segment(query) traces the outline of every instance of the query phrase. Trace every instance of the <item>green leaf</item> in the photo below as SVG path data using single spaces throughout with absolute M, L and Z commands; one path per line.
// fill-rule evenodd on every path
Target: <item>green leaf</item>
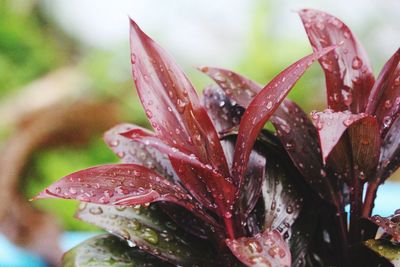
M 96 267 L 106 267 L 110 266 L 117 267 L 129 267 L 144 266 L 148 267 L 157 266 L 174 266 L 165 262 L 138 249 L 130 248 L 124 241 L 113 235 L 105 234 L 87 240 L 73 248 L 64 254 L 62 261 L 62 267 L 87 267 L 91 266 Z
M 388 260 L 395 266 L 400 266 L 400 246 L 396 245 L 391 242 L 387 240 L 381 239 L 377 240 L 373 239 L 371 239 L 364 242 L 364 244 L 370 249 L 380 256 Z
M 75 216 L 79 219 L 91 223 L 125 239 L 131 247 L 135 247 L 162 259 L 175 264 L 185 266 L 199 265 L 200 266 L 213 266 L 216 255 L 213 253 L 212 246 L 204 240 L 199 239 L 184 232 L 172 221 L 153 205 L 146 207 L 141 206 L 129 207 L 100 205 L 89 203 L 82 203 L 79 210 Z

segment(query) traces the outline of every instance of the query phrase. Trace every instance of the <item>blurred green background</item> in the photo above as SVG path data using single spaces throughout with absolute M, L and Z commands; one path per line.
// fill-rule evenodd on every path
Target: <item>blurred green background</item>
M 281 70 L 311 50 L 295 10 L 301 7 L 313 7 L 322 9 L 337 15 L 349 25 L 365 45 L 375 70 L 379 70 L 384 62 L 397 48 L 400 25 L 396 11 L 400 10 L 399 1 L 387 1 L 384 6 L 375 1 L 339 1 L 333 5 L 331 1 L 217 1 L 125 1 L 44 1 L 0 0 L 0 117 L 0 145 L 5 147 L 16 134 L 27 129 L 26 124 L 64 107 L 68 111 L 68 106 L 83 100 L 114 104 L 119 108 L 110 115 L 113 122 L 126 121 L 145 126 L 149 126 L 136 96 L 130 76 L 128 14 L 142 26 L 144 30 L 175 56 L 180 65 L 184 68 L 199 91 L 211 81 L 193 68 L 198 65 L 219 66 L 235 70 L 264 84 Z M 117 162 L 117 158 L 102 143 L 100 130 L 91 132 L 90 138 L 72 144 L 65 138 L 52 137 L 41 146 L 36 146 L 25 160 L 18 186 L 27 200 L 53 181 L 76 170 L 103 163 Z M 290 96 L 308 111 L 325 108 L 323 75 L 316 63 L 298 84 Z M 87 230 L 93 228 L 72 218 L 76 205 L 74 201 L 52 200 L 41 200 L 32 204 L 55 215 L 66 230 Z M 69 85 L 67 75 L 71 75 L 79 81 Z M 78 138 L 82 131 L 76 128 L 72 138 Z

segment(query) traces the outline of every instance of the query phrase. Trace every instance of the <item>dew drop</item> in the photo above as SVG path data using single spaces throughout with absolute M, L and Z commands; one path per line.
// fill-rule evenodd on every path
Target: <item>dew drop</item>
M 271 109 L 273 104 L 272 105 L 272 101 L 269 101 L 266 106 L 266 107 L 268 110 Z
M 356 70 L 360 69 L 361 68 L 363 63 L 361 59 L 360 58 L 356 56 L 356 58 L 355 56 L 352 62 L 352 68 Z
M 89 209 L 89 212 L 94 215 L 99 215 L 103 213 L 103 211 L 101 207 L 97 206 L 98 207 L 93 207 Z
M 134 64 L 136 63 L 136 54 L 132 53 L 131 54 L 131 63 Z
M 155 231 L 150 228 L 145 228 L 143 233 L 142 235 L 143 239 L 150 243 L 155 245 L 156 244 L 158 243 L 159 239 L 158 235 Z

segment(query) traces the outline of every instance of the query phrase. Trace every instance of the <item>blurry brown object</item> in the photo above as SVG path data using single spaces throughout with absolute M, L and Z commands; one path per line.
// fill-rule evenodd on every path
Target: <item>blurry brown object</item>
M 76 82 L 72 88 L 59 83 L 67 78 L 71 80 L 73 74 L 69 68 L 63 71 L 58 71 L 43 78 L 27 88 L 28 93 L 19 95 L 16 99 L 15 106 L 11 105 L 12 101 L 9 101 L 8 109 L 2 109 L 3 114 L 15 114 L 11 123 L 17 127 L 9 139 L 4 142 L 0 152 L 0 230 L 8 239 L 17 244 L 25 247 L 42 255 L 50 264 L 57 266 L 61 257 L 61 251 L 58 244 L 59 236 L 61 231 L 57 225 L 56 220 L 49 215 L 35 209 L 24 197 L 20 191 L 20 182 L 25 168 L 34 152 L 50 146 L 65 145 L 82 145 L 87 143 L 92 135 L 98 134 L 117 123 L 117 109 L 115 104 L 106 101 L 84 100 L 77 100 L 77 97 L 66 97 L 65 91 L 74 92 L 77 87 L 83 87 L 83 82 Z M 49 90 L 58 91 L 56 89 L 65 88 L 51 97 L 52 101 L 48 101 L 46 105 L 36 105 L 32 103 L 32 99 L 46 98 L 46 94 Z M 19 108 L 24 101 L 26 103 L 23 113 Z M 26 108 L 30 105 L 34 108 Z

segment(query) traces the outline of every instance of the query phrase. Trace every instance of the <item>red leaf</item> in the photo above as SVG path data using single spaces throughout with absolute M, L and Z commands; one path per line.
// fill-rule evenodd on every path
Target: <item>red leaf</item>
M 164 177 L 168 178 L 178 184 L 179 178 L 175 172 L 167 155 L 161 153 L 157 150 L 126 138 L 119 134 L 133 129 L 138 129 L 151 133 L 145 129 L 135 125 L 126 123 L 122 123 L 107 131 L 104 135 L 104 140 L 114 153 L 125 163 L 135 163 L 156 171 Z
M 277 134 L 290 158 L 305 180 L 321 198 L 331 202 L 334 195 L 333 186 L 327 178 L 327 174 L 324 166 L 323 165 L 318 138 L 318 132 L 306 114 L 298 105 L 291 101 L 286 99 L 271 118 L 271 122 L 272 122 L 277 131 Z
M 400 118 L 397 118 L 396 120 L 390 128 L 385 137 L 382 141 L 381 152 L 378 169 L 377 176 L 381 178 L 381 181 L 385 181 L 391 174 L 397 170 L 400 165 Z
M 241 262 L 247 266 L 278 266 L 287 267 L 291 265 L 291 259 L 289 247 L 282 238 L 278 231 L 274 230 L 275 231 L 266 231 L 263 233 L 258 234 L 253 237 L 242 237 L 234 240 L 228 239 L 226 243 L 232 252 Z
M 312 118 L 318 130 L 323 158 L 325 162 L 330 157 L 334 157 L 333 161 L 338 164 L 334 167 L 338 168 L 345 163 L 347 167 L 340 167 L 340 171 L 347 176 L 353 169 L 358 170 L 361 179 L 367 178 L 375 169 L 377 165 L 379 157 L 380 141 L 379 131 L 376 119 L 364 113 L 356 114 L 352 114 L 348 112 L 334 112 L 328 110 L 323 112 L 313 113 Z M 331 156 L 332 151 L 336 153 Z M 351 159 L 344 160 L 346 157 Z M 347 141 L 342 138 L 348 138 Z M 347 129 L 347 136 L 345 134 Z
M 257 93 L 261 91 L 262 87 L 258 84 L 248 79 L 241 75 L 231 71 L 225 69 L 219 68 L 203 67 L 199 69 L 205 73 L 209 76 L 223 89 L 227 96 L 235 100 L 239 105 L 243 107 L 247 107 Z
M 400 49 L 398 49 L 392 57 L 388 61 L 383 68 L 376 81 L 370 95 L 367 108 L 367 113 L 376 115 L 382 132 L 384 136 L 390 127 L 394 122 L 398 116 L 400 109 Z
M 317 10 L 307 9 L 303 9 L 299 13 L 314 51 L 318 51 L 325 47 L 333 45 L 340 45 L 340 47 L 334 51 L 319 59 L 319 61 L 325 73 L 327 90 L 328 106 L 335 111 L 340 111 L 349 110 L 355 113 L 364 112 L 368 101 L 368 97 L 374 82 L 374 76 L 367 56 L 363 48 L 349 29 L 342 21 L 331 15 Z
M 266 122 L 272 115 L 300 77 L 301 77 L 308 67 L 318 58 L 334 49 L 336 47 L 329 47 L 317 53 L 312 54 L 301 59 L 290 66 L 278 75 L 258 93 L 249 105 L 244 114 L 241 121 L 234 155 L 232 175 L 234 177 L 239 177 L 240 184 L 242 183 L 244 174 L 247 168 L 248 160 L 255 141 L 259 133 Z
M 241 117 L 244 111 L 242 107 L 232 102 L 222 89 L 217 86 L 213 86 L 205 89 L 204 92 L 203 102 L 212 119 L 215 126 L 218 131 L 224 131 L 232 128 L 238 125 Z M 245 177 L 244 189 L 240 193 L 238 204 L 242 220 L 246 219 L 255 206 L 261 193 L 261 189 L 262 181 L 264 177 L 266 160 L 264 156 L 254 150 L 250 155 L 248 172 L 247 170 Z M 231 137 L 220 140 L 230 167 L 233 158 L 235 143 L 235 138 Z M 233 181 L 237 186 L 238 181 L 234 180 Z
M 318 131 L 320 141 L 322 156 L 324 163 L 333 149 L 339 141 L 343 134 L 350 125 L 359 120 L 368 116 L 368 115 L 363 113 L 357 114 L 352 114 L 348 112 L 334 112 L 329 109 L 322 112 L 313 112 L 311 116 L 314 123 Z
M 180 68 L 168 54 L 157 44 L 144 33 L 139 28 L 135 22 L 131 20 L 131 49 L 132 71 L 138 93 L 147 115 L 153 126 L 157 134 L 163 141 L 172 146 L 178 145 L 196 156 L 203 162 L 209 162 L 213 168 L 225 176 L 229 176 L 229 172 L 225 158 L 216 132 L 209 117 L 204 109 L 200 104 L 197 95 L 190 82 Z
M 301 211 L 303 204 L 303 198 L 293 182 L 297 178 L 293 171 L 294 166 L 285 161 L 286 157 L 283 157 L 276 153 L 267 153 L 267 164 L 265 177 L 262 184 L 262 192 L 265 210 L 265 215 L 263 229 L 275 229 L 282 233 L 288 232 Z
M 224 208 L 219 215 L 223 215 L 228 210 L 230 210 L 229 206 L 233 203 L 235 187 L 229 179 L 229 177 L 224 177 L 214 170 L 211 165 L 202 163 L 194 154 L 189 155 L 175 147 L 171 147 L 164 143 L 159 139 L 145 132 L 138 129 L 135 129 L 122 134 L 122 135 L 135 141 L 155 148 L 166 154 L 173 160 L 194 169 L 196 173 L 200 174 L 199 181 L 203 180 L 211 192 L 215 202 L 217 203 L 219 208 Z M 188 191 L 192 191 L 190 187 Z
M 199 216 L 206 219 L 211 222 L 196 202 L 192 200 L 192 197 L 179 187 L 173 184 L 165 178 L 154 172 L 142 166 L 134 164 L 115 164 L 111 165 L 105 165 L 82 170 L 71 174 L 52 184 L 39 194 L 35 199 L 52 198 L 74 199 L 86 202 L 101 204 L 131 206 L 159 201 L 163 201 L 172 202 L 194 212 Z
M 384 217 L 377 215 L 372 216 L 370 219 L 375 224 L 383 229 L 385 233 L 391 236 L 393 240 L 393 242 L 400 244 L 400 209 L 396 211 L 394 215 L 388 217 Z

